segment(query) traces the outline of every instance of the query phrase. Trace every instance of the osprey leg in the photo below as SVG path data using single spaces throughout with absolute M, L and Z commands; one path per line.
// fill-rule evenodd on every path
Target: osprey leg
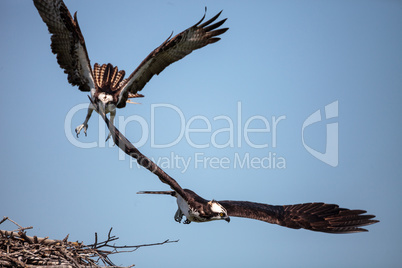
M 82 125 L 77 126 L 75 130 L 77 137 L 77 139 L 79 135 L 81 130 L 84 129 L 85 136 L 87 136 L 87 134 L 88 122 L 91 116 L 94 109 L 93 105 L 91 103 L 88 108 L 87 115 Z
M 111 111 L 110 114 L 110 120 L 111 124 L 114 124 L 114 120 L 116 113 L 116 109 L 115 109 Z M 111 138 L 111 134 L 109 130 L 109 133 L 105 141 L 106 141 L 110 140 L 108 139 Z
M 182 219 L 184 214 L 183 213 L 179 207 L 175 214 L 174 218 L 176 222 L 180 223 Z

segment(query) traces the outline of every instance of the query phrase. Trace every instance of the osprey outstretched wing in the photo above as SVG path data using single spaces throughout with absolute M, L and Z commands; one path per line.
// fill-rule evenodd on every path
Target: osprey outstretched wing
M 363 210 L 353 210 L 342 208 L 335 204 L 315 203 L 308 203 L 292 205 L 273 205 L 244 201 L 232 201 L 226 200 L 222 201 L 208 200 L 201 197 L 194 192 L 188 189 L 184 189 L 171 177 L 130 143 L 106 117 L 104 112 L 98 111 L 105 121 L 109 129 L 115 144 L 121 148 L 128 155 L 136 159 L 138 163 L 146 168 L 159 177 L 162 182 L 170 186 L 173 191 L 147 191 L 137 192 L 140 194 L 161 194 L 170 195 L 177 198 L 178 209 L 174 217 L 177 222 L 181 222 L 183 216 L 186 216 L 184 223 L 199 222 L 205 222 L 215 220 L 225 220 L 229 222 L 231 217 L 238 217 L 254 219 L 295 229 L 301 228 L 319 232 L 334 233 L 351 233 L 367 231 L 366 229 L 360 227 L 376 223 L 375 216 L 368 214 Z M 95 109 L 100 108 L 94 103 Z
M 127 99 L 127 94 L 135 94 L 142 89 L 145 85 L 155 74 L 157 75 L 165 69 L 169 65 L 181 59 L 195 50 L 216 42 L 220 40 L 218 36 L 226 32 L 228 28 L 217 29 L 226 21 L 226 18 L 211 25 L 220 15 L 222 11 L 207 21 L 202 23 L 205 17 L 205 14 L 198 23 L 178 34 L 172 38 L 170 37 L 163 42 L 160 46 L 150 53 L 130 76 L 123 81 L 120 100 L 118 104 L 118 108 L 124 107 Z
M 66 6 L 62 0 L 34 0 L 34 4 L 43 20 L 46 24 L 51 35 L 51 48 L 53 53 L 57 55 L 57 61 L 66 74 L 68 74 L 68 82 L 74 86 L 78 86 L 81 91 L 85 91 L 96 90 L 93 74 L 84 39 L 77 21 L 77 13 L 74 14 L 74 20 Z
M 79 26 L 76 12 L 73 18 L 62 0 L 33 0 L 35 6 L 51 34 L 51 44 L 52 52 L 57 55 L 57 60 L 60 66 L 68 76 L 68 82 L 77 87 L 82 91 L 90 91 L 92 100 L 101 101 L 105 107 L 105 112 L 111 114 L 109 119 L 113 122 L 117 108 L 123 108 L 130 98 L 144 97 L 139 92 L 154 75 L 158 74 L 171 64 L 181 59 L 195 50 L 220 40 L 218 36 L 226 32 L 228 28 L 218 29 L 227 19 L 215 22 L 222 12 L 202 24 L 205 14 L 199 22 L 173 37 L 166 40 L 157 48 L 149 54 L 128 78 L 124 79 L 125 71 L 121 70 L 109 63 L 102 65 L 95 63 L 92 70 L 84 39 Z M 83 128 L 86 135 L 88 121 L 95 107 L 90 104 L 85 122 L 76 128 L 77 137 Z
M 353 210 L 342 208 L 335 204 L 315 203 L 308 203 L 292 205 L 285 205 L 275 206 L 266 204 L 244 201 L 228 201 L 218 201 L 227 211 L 229 216 L 241 217 L 259 220 L 295 229 L 303 228 L 308 230 L 331 233 L 350 233 L 368 231 L 360 227 L 378 222 L 378 220 L 373 220 L 374 215 L 367 215 L 365 210 Z

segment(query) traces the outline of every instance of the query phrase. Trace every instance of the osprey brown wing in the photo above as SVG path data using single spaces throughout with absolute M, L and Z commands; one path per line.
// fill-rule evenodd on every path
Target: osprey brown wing
M 171 177 L 166 173 L 155 163 L 150 159 L 144 155 L 114 126 L 112 122 L 109 121 L 105 114 L 103 110 L 100 110 L 101 107 L 90 98 L 89 98 L 92 104 L 95 108 L 97 112 L 101 115 L 109 129 L 114 142 L 121 150 L 131 157 L 137 160 L 138 164 L 144 167 L 156 175 L 160 180 L 162 182 L 170 186 L 170 188 L 180 195 L 181 195 L 183 199 L 188 200 L 189 197 L 184 189 Z M 167 192 L 170 194 L 171 192 Z
M 204 23 L 203 22 L 205 15 L 203 17 L 198 23 L 173 37 L 166 40 L 157 48 L 147 56 L 132 74 L 126 79 L 123 82 L 120 100 L 117 107 L 124 107 L 129 93 L 136 93 L 141 90 L 150 79 L 156 74 L 158 74 L 171 64 L 181 59 L 195 50 L 203 47 L 209 44 L 214 43 L 220 40 L 218 36 L 226 32 L 228 28 L 217 29 L 226 21 L 226 18 L 211 25 L 220 15 L 222 11 Z
M 68 9 L 62 0 L 34 0 L 34 4 L 43 20 L 46 24 L 51 35 L 51 48 L 53 53 L 57 55 L 57 60 L 60 66 L 68 76 L 68 82 L 74 86 L 78 86 L 81 91 L 90 91 L 91 88 L 95 89 L 95 86 L 92 75 L 92 71 L 85 44 L 85 42 L 78 24 L 76 12 L 73 19 Z
M 317 203 L 308 203 L 293 205 L 275 206 L 266 204 L 243 201 L 218 201 L 227 211 L 229 216 L 241 217 L 259 220 L 291 228 L 298 229 L 302 228 L 315 231 L 330 233 L 350 233 L 368 231 L 360 227 L 378 222 L 378 220 L 373 220 L 374 215 L 363 215 L 367 212 L 363 210 L 352 210 L 341 208 L 337 205 L 333 204 Z

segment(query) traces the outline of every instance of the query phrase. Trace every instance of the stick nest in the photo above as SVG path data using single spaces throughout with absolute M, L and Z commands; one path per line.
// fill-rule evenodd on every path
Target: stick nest
M 68 235 L 62 240 L 52 240 L 47 237 L 41 238 L 34 236 L 27 236 L 26 229 L 32 229 L 32 227 L 22 227 L 8 217 L 4 217 L 0 222 L 0 225 L 7 220 L 18 226 L 18 229 L 11 231 L 0 230 L 0 267 L 39 267 L 58 268 L 111 267 L 116 267 L 110 259 L 109 255 L 125 252 L 132 252 L 141 247 L 150 246 L 162 245 L 167 243 L 178 242 L 178 240 L 173 241 L 167 240 L 163 242 L 159 243 L 130 246 L 116 246 L 113 242 L 119 238 L 111 235 L 112 228 L 110 229 L 106 241 L 98 242 L 97 232 L 95 235 L 95 242 L 87 246 L 81 242 L 74 242 L 68 241 Z M 133 267 L 133 265 L 126 267 Z

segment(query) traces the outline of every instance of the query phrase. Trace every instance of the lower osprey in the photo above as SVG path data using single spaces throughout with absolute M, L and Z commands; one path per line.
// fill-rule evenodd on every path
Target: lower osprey
M 212 18 L 204 22 L 205 14 L 199 22 L 173 37 L 169 36 L 163 43 L 149 54 L 131 74 L 128 78 L 124 79 L 125 71 L 121 70 L 109 63 L 101 65 L 96 62 L 92 70 L 84 39 L 79 26 L 76 12 L 73 18 L 62 0 L 33 0 L 35 6 L 51 34 L 51 44 L 52 52 L 57 55 L 57 60 L 60 66 L 68 76 L 68 82 L 82 91 L 90 92 L 92 100 L 100 101 L 105 107 L 105 112 L 110 114 L 110 120 L 113 122 L 117 108 L 124 108 L 131 98 L 144 97 L 139 93 L 155 74 L 157 75 L 171 64 L 181 59 L 195 50 L 216 42 L 220 40 L 218 36 L 226 32 L 228 28 L 217 29 L 227 20 L 215 21 L 221 15 L 221 11 Z M 83 128 L 85 134 L 88 127 L 88 121 L 95 107 L 90 105 L 85 121 L 75 129 L 77 136 Z
M 292 205 L 273 205 L 244 201 L 232 201 L 226 200 L 222 201 L 208 200 L 201 197 L 194 192 L 188 189 L 184 189 L 171 177 L 152 161 L 141 153 L 131 142 L 127 140 L 107 118 L 102 110 L 104 108 L 96 103 L 92 102 L 95 108 L 105 121 L 116 145 L 120 147 L 126 154 L 136 159 L 138 163 L 152 172 L 164 183 L 170 186 L 173 191 L 143 191 L 138 194 L 164 194 L 173 196 L 177 199 L 178 209 L 173 218 L 180 223 L 184 215 L 186 217 L 185 224 L 193 222 L 206 222 L 216 220 L 224 220 L 230 222 L 230 216 L 248 218 L 263 221 L 295 229 L 303 228 L 314 231 L 330 233 L 350 233 L 368 231 L 360 227 L 378 222 L 378 220 L 372 219 L 376 216 L 365 214 L 366 210 L 353 210 L 342 208 L 335 204 L 317 203 L 308 203 Z
M 295 229 L 303 228 L 314 231 L 330 233 L 351 233 L 368 231 L 359 227 L 379 222 L 373 219 L 375 215 L 362 215 L 367 212 L 363 210 L 352 210 L 341 208 L 337 205 L 333 204 L 317 203 L 308 203 L 292 205 L 273 205 L 244 201 L 235 201 L 223 200 L 225 201 L 206 200 L 189 189 L 183 189 L 184 197 L 175 191 L 146 191 L 138 192 L 138 194 L 164 194 L 173 196 L 177 198 L 178 209 L 174 216 L 175 221 L 180 223 L 184 215 L 187 219 L 182 223 L 187 224 L 194 222 L 206 222 L 216 220 L 224 220 L 230 223 L 230 216 L 254 219 Z

